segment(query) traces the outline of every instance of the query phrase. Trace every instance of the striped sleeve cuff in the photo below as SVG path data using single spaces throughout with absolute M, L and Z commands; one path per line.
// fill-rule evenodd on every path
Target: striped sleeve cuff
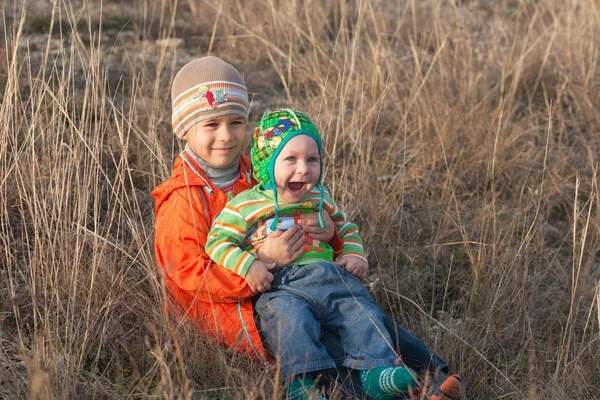
M 341 254 L 340 257 L 345 256 L 351 256 L 356 257 L 361 259 L 366 263 L 368 264 L 368 261 L 365 255 L 357 253 L 351 252 L 345 252 Z
M 249 252 L 241 250 L 239 247 L 231 247 L 223 256 L 221 265 L 222 265 L 236 274 L 240 276 L 245 277 L 252 263 L 256 258 L 256 256 Z
M 241 261 L 239 268 L 239 275 L 245 278 L 250 268 L 251 264 L 255 261 L 256 257 L 253 253 L 245 252 L 245 256 Z

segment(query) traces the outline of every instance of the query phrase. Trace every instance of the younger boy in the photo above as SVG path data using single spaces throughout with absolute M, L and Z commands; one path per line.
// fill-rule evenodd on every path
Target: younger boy
M 280 359 L 282 378 L 292 377 L 292 382 L 288 388 L 288 396 L 292 398 L 306 398 L 315 382 L 309 374 L 336 366 L 320 339 L 322 327 L 332 330 L 340 337 L 341 345 L 346 355 L 343 365 L 360 371 L 360 379 L 367 394 L 376 399 L 388 399 L 405 394 L 418 386 L 410 369 L 394 366 L 399 358 L 392 347 L 392 340 L 384 324 L 385 315 L 358 280 L 364 278 L 368 271 L 367 260 L 357 228 L 336 205 L 321 184 L 322 143 L 318 130 L 308 116 L 301 112 L 286 109 L 278 111 L 266 111 L 254 132 L 252 151 L 253 173 L 259 185 L 238 195 L 225 206 L 208 235 L 205 251 L 215 262 L 245 279 L 254 292 L 265 292 L 255 301 L 255 311 L 269 348 Z M 317 241 L 308 241 L 303 255 L 289 265 L 278 265 L 278 270 L 270 271 L 266 264 L 258 259 L 256 254 L 269 232 L 295 225 L 299 216 L 314 209 L 326 210 L 331 216 L 343 241 L 343 249 L 336 255 L 328 244 Z

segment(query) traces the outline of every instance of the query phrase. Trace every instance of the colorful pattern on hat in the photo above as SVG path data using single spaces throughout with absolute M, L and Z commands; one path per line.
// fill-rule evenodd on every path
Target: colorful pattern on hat
M 174 132 L 180 138 L 195 124 L 203 120 L 230 114 L 238 114 L 247 120 L 248 108 L 248 95 L 244 80 L 240 73 L 231 65 L 216 57 L 208 56 L 193 61 L 185 65 L 177 74 L 172 85 L 172 124 Z
M 300 134 L 304 134 L 313 138 L 317 142 L 320 158 L 322 151 L 322 144 L 319 132 L 311 119 L 305 114 L 301 112 L 288 109 L 273 111 L 269 110 L 265 112 L 254 130 L 252 149 L 251 153 L 253 170 L 253 174 L 256 180 L 260 183 L 267 186 L 274 185 L 272 168 L 275 162 L 277 156 L 283 147 L 291 138 Z
M 307 135 L 315 140 L 318 146 L 320 161 L 322 166 L 322 141 L 318 130 L 312 120 L 305 113 L 288 109 L 273 111 L 266 111 L 257 125 L 253 134 L 253 141 L 251 153 L 253 172 L 255 179 L 266 189 L 272 189 L 275 197 L 275 216 L 273 225 L 276 224 L 278 212 L 278 195 L 274 175 L 274 165 L 277 157 L 287 142 L 294 137 L 300 135 Z M 319 207 L 320 212 L 323 206 L 323 189 L 321 185 L 322 167 L 316 186 L 321 192 L 321 201 Z M 322 229 L 324 225 L 320 214 L 319 214 L 319 225 Z

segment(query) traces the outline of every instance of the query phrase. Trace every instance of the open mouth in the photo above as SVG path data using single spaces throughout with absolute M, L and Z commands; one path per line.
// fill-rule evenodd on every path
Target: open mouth
M 288 185 L 288 187 L 291 191 L 296 192 L 302 190 L 305 186 L 307 184 L 300 182 L 289 182 Z

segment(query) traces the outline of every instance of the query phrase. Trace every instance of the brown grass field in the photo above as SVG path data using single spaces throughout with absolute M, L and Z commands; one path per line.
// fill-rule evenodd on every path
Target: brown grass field
M 163 310 L 164 295 L 153 252 L 154 203 L 149 191 L 169 176 L 173 160 L 182 147 L 170 130 L 170 83 L 178 69 L 193 58 L 211 54 L 224 58 L 243 72 L 253 101 L 248 130 L 266 108 L 289 106 L 306 111 L 324 132 L 326 182 L 339 204 L 358 222 L 370 255 L 371 272 L 366 283 L 385 311 L 412 330 L 460 372 L 477 399 L 600 399 L 600 201 L 598 169 L 600 158 L 600 2 L 594 0 L 130 0 L 78 0 L 29 1 L 3 0 L 0 44 L 0 398 L 17 399 L 207 398 L 218 399 L 282 397 L 272 373 L 203 339 L 187 322 L 170 319 Z

